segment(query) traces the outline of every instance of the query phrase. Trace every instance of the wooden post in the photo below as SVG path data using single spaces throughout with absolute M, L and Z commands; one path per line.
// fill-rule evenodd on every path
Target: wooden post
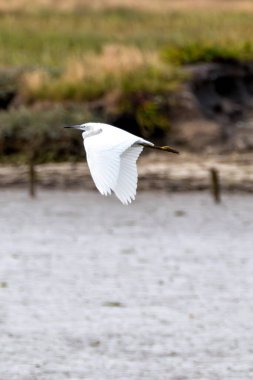
M 211 192 L 216 203 L 220 203 L 221 201 L 221 190 L 219 176 L 218 170 L 215 168 L 211 168 L 210 171 L 210 176 L 211 182 L 210 184 Z
M 29 186 L 29 193 L 30 197 L 34 198 L 36 195 L 36 178 L 35 161 L 35 155 L 33 151 L 30 155 L 28 165 Z

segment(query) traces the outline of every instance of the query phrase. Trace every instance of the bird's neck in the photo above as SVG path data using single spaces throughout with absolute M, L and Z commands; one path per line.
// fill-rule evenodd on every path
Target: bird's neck
M 100 134 L 102 131 L 102 129 L 93 129 L 86 131 L 82 133 L 82 135 L 83 139 L 87 139 L 86 138 Z

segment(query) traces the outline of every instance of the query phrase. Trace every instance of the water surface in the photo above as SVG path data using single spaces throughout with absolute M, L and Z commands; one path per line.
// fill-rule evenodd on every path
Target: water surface
M 37 199 L 31 201 L 22 190 L 0 191 L 0 343 L 0 380 L 116 379 L 120 380 L 241 379 L 253 379 L 252 349 L 253 343 L 253 196 L 243 194 L 224 196 L 221 206 L 214 204 L 208 193 L 171 194 L 163 192 L 147 192 L 138 194 L 136 202 L 129 206 L 123 206 L 114 198 L 105 198 L 94 192 L 39 191 Z

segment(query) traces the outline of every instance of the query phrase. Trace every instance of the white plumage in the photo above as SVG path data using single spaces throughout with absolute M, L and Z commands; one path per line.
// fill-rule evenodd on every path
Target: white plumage
M 107 195 L 113 192 L 123 204 L 129 204 L 135 199 L 136 193 L 138 176 L 137 171 L 136 162 L 145 145 L 146 146 L 164 150 L 170 147 L 155 147 L 153 143 L 120 129 L 110 125 L 101 123 L 84 123 L 86 124 L 77 125 L 67 128 L 75 128 L 83 131 L 82 135 L 86 152 L 87 160 L 91 175 L 97 188 L 102 195 Z M 170 151 L 175 152 L 172 148 Z

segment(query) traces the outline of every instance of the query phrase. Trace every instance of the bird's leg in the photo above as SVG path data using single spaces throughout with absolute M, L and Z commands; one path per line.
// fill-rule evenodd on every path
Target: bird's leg
M 165 151 L 177 154 L 180 154 L 178 153 L 180 152 L 175 149 L 169 146 L 161 146 L 151 145 L 143 143 L 139 143 L 139 145 L 141 145 L 145 147 L 154 149 L 159 150 Z

